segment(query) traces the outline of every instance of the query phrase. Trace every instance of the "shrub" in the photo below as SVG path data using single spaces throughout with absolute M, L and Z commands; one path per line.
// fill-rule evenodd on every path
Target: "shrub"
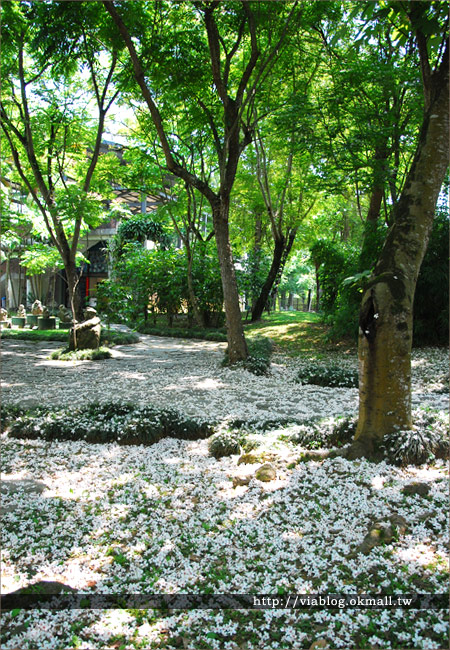
M 170 328 L 156 327 L 147 322 L 139 324 L 137 329 L 141 333 L 157 336 L 171 337 L 176 338 L 196 339 L 223 342 L 227 342 L 227 337 L 224 329 L 214 330 L 195 328 L 184 328 L 174 327 Z
M 231 366 L 234 369 L 241 367 L 255 375 L 259 376 L 268 374 L 273 345 L 270 339 L 266 337 L 259 336 L 248 340 L 247 342 L 249 355 L 245 361 L 236 363 Z M 228 352 L 226 349 L 224 360 L 222 364 L 224 366 L 230 366 L 229 361 Z
M 106 329 L 102 328 L 100 340 L 101 344 L 107 345 L 127 345 L 136 343 L 140 341 L 139 335 L 135 332 L 124 332 L 113 330 Z
M 327 419 L 311 420 L 298 426 L 296 433 L 289 439 L 293 442 L 307 449 L 314 449 L 336 447 L 340 447 L 351 442 L 355 434 L 357 423 L 357 417 L 353 416 L 343 416 L 336 419 Z
M 112 356 L 111 351 L 105 347 L 100 347 L 97 349 L 88 349 L 74 350 L 72 351 L 67 348 L 56 350 L 51 353 L 50 358 L 54 360 L 68 361 L 83 360 L 103 360 Z
M 227 456 L 240 453 L 240 446 L 236 434 L 227 431 L 225 432 L 220 432 L 212 436 L 208 442 L 208 447 L 209 453 L 217 459 Z
M 450 450 L 448 424 L 439 415 L 418 409 L 413 413 L 414 427 L 410 430 L 399 431 L 385 436 L 383 440 L 383 446 L 386 459 L 393 464 L 402 466 L 411 465 L 420 465 L 436 458 L 447 458 Z
M 344 367 L 337 364 L 321 364 L 316 362 L 312 362 L 300 370 L 297 376 L 296 381 L 303 384 L 311 384 L 326 387 L 336 387 L 351 388 L 358 387 L 358 373 L 356 370 Z
M 142 444 L 147 445 L 153 444 L 165 437 L 171 437 L 189 440 L 208 438 L 214 432 L 208 423 L 184 417 L 175 410 L 158 408 L 153 406 L 139 406 L 123 403 L 95 403 L 76 408 L 59 408 L 41 407 L 31 410 L 20 416 L 10 425 L 9 435 L 15 438 L 23 438 L 50 440 L 81 440 L 92 443 L 105 443 L 116 442 L 122 445 Z
M 25 408 L 19 405 L 13 404 L 1 404 L 0 409 L 0 419 L 2 431 L 12 422 L 25 414 L 26 410 Z

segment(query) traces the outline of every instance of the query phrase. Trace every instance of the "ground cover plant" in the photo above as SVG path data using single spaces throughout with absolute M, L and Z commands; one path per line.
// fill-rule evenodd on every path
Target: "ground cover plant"
M 107 347 L 101 346 L 96 349 L 87 349 L 71 350 L 68 348 L 61 348 L 51 353 L 50 358 L 54 360 L 68 361 L 81 360 L 103 360 L 112 357 L 111 352 Z
M 141 407 L 119 402 L 91 403 L 80 407 L 58 408 L 41 407 L 31 409 L 15 418 L 10 424 L 8 432 L 11 437 L 24 439 L 59 440 L 82 440 L 92 443 L 116 442 L 123 445 L 136 444 L 153 444 L 165 437 L 177 437 L 185 439 L 205 438 L 211 435 L 212 429 L 208 424 L 197 419 L 186 418 L 175 410 L 163 409 L 151 406 Z
M 352 368 L 347 368 L 341 364 L 327 364 L 309 360 L 299 372 L 296 380 L 303 384 L 310 384 L 329 387 L 346 387 L 350 388 L 358 386 L 358 372 Z
M 227 342 L 226 331 L 224 328 L 213 329 L 207 328 L 191 327 L 193 328 L 186 327 L 186 323 L 183 321 L 179 324 L 174 324 L 171 328 L 167 325 L 166 327 L 160 322 L 157 327 L 148 322 L 140 324 L 137 329 L 141 333 L 156 336 L 165 336 L 177 338 L 195 339 Z

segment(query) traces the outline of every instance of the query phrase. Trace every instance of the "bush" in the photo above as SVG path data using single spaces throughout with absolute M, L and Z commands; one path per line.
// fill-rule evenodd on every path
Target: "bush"
M 11 424 L 8 432 L 10 436 L 21 439 L 64 440 L 76 441 L 81 440 L 92 443 L 108 443 L 115 442 L 122 445 L 131 445 L 136 444 L 151 445 L 166 437 L 171 437 L 189 440 L 205 439 L 214 432 L 208 423 L 185 417 L 176 411 L 152 406 L 139 406 L 123 403 L 100 403 L 96 402 L 76 408 L 61 408 L 41 407 L 30 410 L 16 418 Z
M 436 414 L 417 409 L 413 414 L 414 427 L 410 430 L 400 431 L 385 436 L 383 440 L 383 447 L 387 461 L 393 464 L 401 466 L 411 465 L 420 465 L 438 458 L 447 458 L 450 451 L 448 422 Z
M 318 420 L 312 420 L 304 423 L 299 426 L 296 433 L 290 437 L 290 441 L 307 449 L 314 449 L 336 447 L 340 447 L 351 442 L 356 432 L 357 420 L 357 416 L 343 416 L 336 419 Z
M 0 409 L 0 414 L 1 430 L 3 431 L 9 424 L 25 414 L 26 410 L 25 408 L 19 405 L 15 404 L 1 404 Z
M 326 387 L 334 387 L 351 388 L 358 387 L 358 371 L 341 366 L 337 364 L 321 364 L 316 362 L 312 362 L 300 370 L 297 376 L 296 381 L 303 384 L 311 384 Z
M 209 453 L 217 459 L 235 454 L 240 454 L 240 444 L 236 436 L 237 435 L 227 431 L 228 432 L 220 432 L 212 436 L 208 442 L 208 447 Z
M 269 367 L 270 367 L 273 345 L 270 339 L 266 337 L 259 336 L 248 340 L 247 343 L 249 355 L 245 361 L 236 363 L 230 366 L 227 349 L 225 352 L 225 357 L 222 365 L 231 367 L 234 369 L 241 367 L 255 375 L 259 376 L 268 374 Z
M 107 346 L 110 345 L 127 345 L 137 343 L 141 340 L 139 336 L 136 332 L 124 332 L 102 328 L 100 340 L 101 343 Z
M 74 350 L 72 351 L 67 348 L 56 350 L 51 353 L 50 358 L 54 360 L 68 361 L 83 360 L 102 360 L 107 358 L 111 358 L 112 355 L 110 350 L 105 347 L 100 347 L 97 349 L 88 349 Z
M 207 340 L 221 342 L 226 342 L 227 338 L 225 330 L 214 330 L 195 328 L 182 328 L 176 327 L 170 328 L 156 327 L 147 322 L 148 323 L 140 323 L 137 328 L 140 333 L 156 336 L 160 336 L 178 338 L 194 339 Z

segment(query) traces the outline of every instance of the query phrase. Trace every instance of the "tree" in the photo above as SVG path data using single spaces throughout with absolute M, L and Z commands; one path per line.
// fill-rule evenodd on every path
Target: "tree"
M 230 363 L 242 360 L 248 355 L 243 329 L 235 271 L 229 236 L 229 221 L 230 199 L 241 153 L 252 140 L 256 118 L 255 105 L 259 89 L 281 49 L 288 29 L 297 11 L 297 2 L 287 5 L 280 3 L 221 2 L 161 3 L 149 8 L 159 13 L 157 17 L 142 3 L 134 10 L 139 12 L 139 18 L 132 27 L 129 18 L 129 3 L 122 4 L 104 0 L 103 4 L 115 23 L 129 54 L 133 67 L 133 74 L 149 112 L 163 151 L 168 171 L 199 191 L 210 203 L 217 247 L 224 297 Z M 201 172 L 189 170 L 177 152 L 177 137 L 171 134 L 171 119 L 160 110 L 167 87 L 173 93 L 173 79 L 178 85 L 178 108 L 184 111 L 184 118 L 188 120 L 187 108 L 197 118 L 192 132 L 207 137 L 216 156 L 217 184 L 207 180 Z M 156 24 L 163 24 L 163 28 L 158 34 Z M 165 22 L 164 11 L 171 19 Z M 153 39 L 162 48 L 154 47 Z M 135 29 L 142 26 L 138 34 Z
M 448 16 L 446 7 L 441 3 L 407 2 L 375 5 L 371 3 L 365 8 L 366 15 L 377 18 L 388 17 L 397 27 L 397 33 L 406 39 L 413 33 L 419 58 L 424 96 L 423 117 L 416 151 L 402 191 L 393 209 L 393 223 L 377 263 L 363 295 L 359 319 L 359 417 L 357 430 L 349 457 L 376 455 L 385 434 L 411 429 L 411 373 L 412 309 L 417 279 L 432 227 L 436 204 L 448 167 L 449 126 L 449 55 L 447 34 Z
M 18 177 L 41 213 L 52 243 L 60 255 L 64 267 L 72 310 L 75 318 L 82 319 L 82 308 L 78 291 L 77 253 L 80 236 L 85 229 L 99 224 L 102 219 L 103 206 L 97 196 L 91 192 L 95 185 L 94 175 L 99 160 L 102 137 L 107 113 L 118 95 L 111 87 L 118 54 L 103 52 L 102 62 L 98 60 L 95 40 L 82 25 L 67 54 L 50 39 L 42 39 L 43 29 L 47 30 L 49 6 L 44 4 L 13 1 L 3 7 L 3 35 L 2 78 L 7 81 L 3 84 L 0 108 L 1 125 Z M 93 97 L 97 110 L 97 119 L 90 117 L 87 105 Z M 59 24 L 55 26 L 55 33 L 63 34 L 65 29 L 59 15 Z M 80 70 L 77 62 L 73 64 L 75 56 L 81 61 Z M 69 11 L 66 15 L 66 23 L 72 10 L 69 2 Z M 93 93 L 86 93 L 86 85 Z
M 268 216 L 274 245 L 271 264 L 260 292 L 252 308 L 252 322 L 260 319 L 270 298 L 273 302 L 287 261 L 291 252 L 300 224 L 307 216 L 314 206 L 315 198 L 311 193 L 312 180 L 313 174 L 310 173 L 311 157 L 303 151 L 298 151 L 298 144 L 294 132 L 289 136 L 287 152 L 282 150 L 278 154 L 278 161 L 272 160 L 270 164 L 262 138 L 259 132 L 256 142 L 256 174 Z

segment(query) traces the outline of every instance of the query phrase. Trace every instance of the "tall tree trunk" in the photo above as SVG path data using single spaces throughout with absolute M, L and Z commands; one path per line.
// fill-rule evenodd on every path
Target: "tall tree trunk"
M 411 376 L 412 312 L 414 295 L 417 279 L 432 227 L 435 208 L 448 165 L 449 131 L 449 91 L 447 58 L 443 74 L 432 101 L 425 112 L 416 154 L 406 181 L 404 189 L 394 209 L 394 223 L 389 233 L 373 274 L 364 292 L 360 313 L 359 348 L 359 422 L 349 457 L 376 456 L 384 435 L 411 428 Z
M 319 275 L 320 263 L 316 262 L 315 264 L 315 268 L 316 290 L 316 312 L 318 312 L 320 307 L 320 279 Z
M 374 239 L 376 235 L 384 193 L 383 186 L 374 186 L 372 189 L 372 193 L 370 199 L 369 207 L 365 223 L 364 234 L 361 250 L 359 257 L 359 269 L 362 271 L 372 267 L 374 263 Z
M 271 298 L 273 306 L 273 310 L 276 311 L 276 300 L 278 292 L 278 288 L 280 284 L 283 272 L 294 242 L 297 231 L 297 228 L 288 229 L 287 237 L 282 254 L 281 260 L 279 266 L 271 291 Z
M 79 283 L 79 277 L 75 268 L 74 265 L 68 266 L 66 265 L 65 269 L 66 271 L 66 278 L 68 287 L 69 299 L 70 306 L 75 320 L 79 321 L 83 321 L 83 312 L 81 302 L 81 298 L 78 287 Z
M 253 307 L 251 321 L 254 322 L 260 319 L 268 301 L 271 291 L 279 270 L 285 245 L 285 238 L 283 237 L 275 239 L 271 265 L 267 276 L 260 293 Z
M 227 332 L 229 360 L 231 364 L 247 359 L 248 351 L 244 335 L 235 270 L 233 260 L 229 236 L 229 202 L 223 198 L 212 205 L 213 211 L 213 219 L 218 256 L 223 290 Z
M 198 305 L 198 301 L 194 289 L 192 269 L 193 265 L 193 253 L 188 241 L 185 242 L 185 247 L 187 259 L 187 277 L 188 293 L 194 316 L 195 321 L 198 327 L 205 328 L 205 322 L 202 314 Z

